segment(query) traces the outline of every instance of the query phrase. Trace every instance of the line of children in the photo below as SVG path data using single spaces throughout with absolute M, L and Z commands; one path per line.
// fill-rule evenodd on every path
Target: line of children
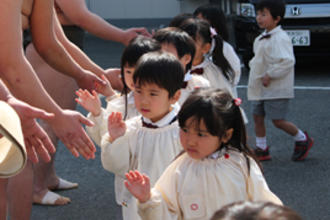
M 221 207 L 232 202 L 244 200 L 257 201 L 269 201 L 281 205 L 282 203 L 269 189 L 261 171 L 260 167 L 251 150 L 246 143 L 245 127 L 238 104 L 229 93 L 221 90 L 207 89 L 201 89 L 193 93 L 182 106 L 178 116 L 180 128 L 180 140 L 185 151 L 173 161 L 158 180 L 152 190 L 150 188 L 151 184 L 148 176 L 137 171 L 131 171 L 126 174 L 127 180 L 125 184 L 127 188 L 139 201 L 139 213 L 143 219 L 209 219 Z
M 136 116 L 140 114 L 137 110 L 134 103 L 133 90 L 134 86 L 133 79 L 133 74 L 138 60 L 144 53 L 160 50 L 160 44 L 153 39 L 142 36 L 138 36 L 132 40 L 128 46 L 124 50 L 121 59 L 121 77 L 124 87 L 121 95 L 119 95 L 111 88 L 111 84 L 98 90 L 103 89 L 102 94 L 106 94 L 107 105 L 106 109 L 101 108 L 101 102 L 96 92 L 89 93 L 87 90 L 84 91 L 80 89 L 76 93 L 79 98 L 75 100 L 89 112 L 88 119 L 94 122 L 97 126 L 86 128 L 88 133 L 96 143 L 100 146 L 102 137 L 107 131 L 107 119 L 111 112 L 120 112 L 124 115 L 124 119 L 128 119 Z
M 115 174 L 124 178 L 126 172 L 133 169 L 142 172 L 147 173 L 150 177 L 151 184 L 154 184 L 166 168 L 182 149 L 179 139 L 179 127 L 176 118 L 179 107 L 176 103 L 180 96 L 180 91 L 184 78 L 184 72 L 181 64 L 175 56 L 171 54 L 162 52 L 150 52 L 142 56 L 139 60 L 133 77 L 134 87 L 134 97 L 136 108 L 142 115 L 130 119 L 124 122 L 120 112 L 110 114 L 108 121 L 108 133 L 103 136 L 101 146 L 101 159 L 103 167 L 107 170 Z M 136 200 L 126 191 L 122 181 L 123 190 L 115 193 L 121 198 L 123 205 L 123 218 L 135 220 L 140 219 L 137 212 L 137 207 Z
M 171 53 L 177 57 L 183 66 L 186 73 L 184 83 L 181 90 L 181 95 L 178 102 L 181 106 L 188 96 L 193 92 L 195 88 L 206 88 L 210 87 L 209 81 L 201 76 L 195 75 L 191 75 L 190 71 L 195 54 L 195 44 L 192 38 L 185 32 L 177 28 L 173 27 L 169 27 L 158 30 L 153 37 L 153 38 L 157 40 L 161 45 L 162 50 Z
M 289 37 L 281 27 L 280 23 L 284 16 L 285 12 L 285 3 L 281 0 L 274 1 L 272 0 L 262 0 L 256 5 L 257 15 L 256 19 L 260 28 L 266 30 L 254 40 L 253 50 L 255 55 L 249 63 L 250 71 L 248 86 L 248 99 L 252 101 L 256 138 L 256 147 L 255 152 L 260 160 L 270 160 L 269 147 L 266 140 L 266 130 L 264 121 L 266 116 L 270 118 L 275 126 L 294 137 L 295 142 L 295 146 L 292 158 L 293 161 L 299 161 L 304 160 L 313 144 L 313 139 L 307 133 L 302 131 L 292 123 L 286 120 L 286 113 L 288 112 L 289 102 L 294 96 L 294 69 L 295 59 L 293 51 L 293 46 Z

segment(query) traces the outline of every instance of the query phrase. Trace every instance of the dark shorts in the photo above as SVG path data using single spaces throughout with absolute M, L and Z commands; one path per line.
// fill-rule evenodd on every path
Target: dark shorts
M 77 45 L 82 51 L 84 47 L 84 43 L 85 31 L 81 28 L 77 26 L 73 25 L 63 25 L 62 27 L 65 34 L 70 41 L 76 45 Z
M 280 120 L 285 119 L 289 108 L 289 103 L 290 99 L 275 99 L 271 100 L 268 100 L 252 101 L 252 111 L 254 115 L 261 116 L 266 116 L 271 119 L 274 120 Z
M 83 50 L 84 41 L 85 31 L 81 28 L 77 26 L 71 25 L 63 25 L 62 27 L 65 34 L 70 41 L 76 45 L 82 50 Z M 32 40 L 31 35 L 29 30 L 24 30 L 23 33 L 23 46 L 25 52 L 27 45 L 32 42 Z

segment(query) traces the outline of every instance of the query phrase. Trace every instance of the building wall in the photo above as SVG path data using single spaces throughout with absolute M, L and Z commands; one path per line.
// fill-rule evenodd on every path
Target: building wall
M 208 0 L 86 0 L 87 3 L 90 10 L 96 13 L 101 16 L 105 19 L 109 20 L 118 19 L 158 19 L 171 18 L 178 14 L 182 12 L 193 12 L 194 9 L 200 5 L 208 2 Z

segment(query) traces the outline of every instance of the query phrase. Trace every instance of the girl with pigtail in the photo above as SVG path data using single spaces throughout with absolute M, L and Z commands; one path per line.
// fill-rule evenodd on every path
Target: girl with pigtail
M 247 145 L 245 127 L 239 106 L 240 99 L 233 99 L 229 93 L 218 89 L 198 89 L 185 101 L 178 115 L 180 130 L 180 141 L 184 150 L 167 168 L 151 190 L 150 181 L 148 176 L 137 171 L 131 171 L 126 174 L 127 180 L 125 184 L 127 188 L 139 201 L 139 213 L 142 219 L 182 220 L 194 219 L 199 220 L 210 219 L 215 211 L 228 204 L 239 201 L 266 201 L 281 205 L 281 201 L 269 188 L 262 173 L 260 165 L 253 152 Z
M 195 56 L 193 62 L 193 66 L 190 73 L 201 75 L 207 79 L 210 83 L 212 88 L 218 88 L 227 90 L 233 97 L 237 97 L 237 93 L 234 90 L 234 81 L 235 77 L 233 69 L 223 53 L 223 40 L 220 35 L 214 34 L 216 33 L 211 34 L 211 29 L 209 23 L 201 19 L 197 18 L 189 18 L 183 22 L 180 26 L 180 28 L 188 33 L 195 41 L 196 51 Z M 208 58 L 207 54 L 211 51 L 211 54 Z

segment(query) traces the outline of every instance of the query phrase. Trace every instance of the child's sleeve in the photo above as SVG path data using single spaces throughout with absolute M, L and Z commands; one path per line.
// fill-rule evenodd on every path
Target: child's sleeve
M 159 179 L 156 183 L 154 187 L 151 191 L 151 196 L 150 200 L 144 203 L 138 203 L 139 214 L 143 220 L 153 220 L 157 219 L 168 220 L 174 220 L 181 219 L 180 215 L 180 211 L 178 203 L 177 182 L 178 180 L 176 171 L 176 165 L 175 161 L 167 168 Z
M 283 204 L 279 198 L 270 190 L 262 173 L 260 169 L 256 163 L 253 159 L 250 159 L 250 174 L 248 177 L 248 183 L 247 181 L 248 187 L 248 191 L 249 199 L 253 201 L 267 201 L 272 202 L 276 204 L 281 205 Z
M 104 168 L 105 169 L 118 175 L 125 178 L 125 173 L 129 171 L 131 167 L 134 144 L 136 141 L 135 135 L 137 127 L 136 128 L 135 120 L 130 120 L 126 122 L 127 129 L 124 135 L 118 138 L 110 144 L 108 132 L 103 135 L 101 143 L 101 161 Z
M 107 114 L 105 110 L 102 108 L 101 107 L 101 112 L 99 116 L 93 116 L 90 112 L 87 117 L 87 118 L 93 122 L 94 124 L 94 126 L 90 127 L 91 126 L 86 126 L 86 130 L 88 134 L 92 139 L 98 146 L 101 146 L 101 141 L 102 137 L 106 132 L 107 134 L 107 124 L 108 120 L 107 119 L 109 114 Z
M 272 79 L 281 78 L 285 76 L 285 75 L 292 74 L 295 62 L 295 58 L 294 56 L 292 43 L 288 37 L 280 36 L 274 40 L 274 41 L 269 48 L 269 52 L 265 53 L 266 55 L 265 54 L 266 63 L 268 63 L 267 73 Z

